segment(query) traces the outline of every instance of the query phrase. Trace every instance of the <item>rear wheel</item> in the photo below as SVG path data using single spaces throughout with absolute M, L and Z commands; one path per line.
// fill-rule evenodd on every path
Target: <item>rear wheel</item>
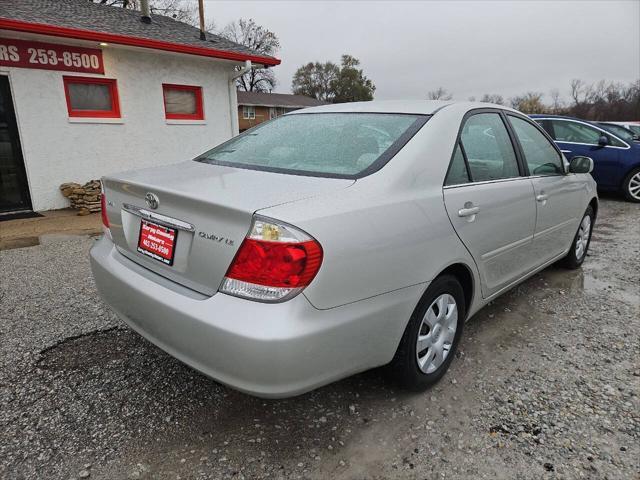
M 416 308 L 407 326 L 391 366 L 391 371 L 395 377 L 404 387 L 415 390 L 422 390 L 437 382 L 446 372 L 453 359 L 463 328 L 466 312 L 463 289 L 457 279 L 450 275 L 444 275 L 433 281 Z
M 563 260 L 563 265 L 567 268 L 572 269 L 576 269 L 580 267 L 584 261 L 590 244 L 592 230 L 594 217 L 593 208 L 589 206 L 584 214 L 573 242 L 567 255 Z
M 629 173 L 625 178 L 623 182 L 623 193 L 626 199 L 633 202 L 640 202 L 640 168 L 636 168 Z

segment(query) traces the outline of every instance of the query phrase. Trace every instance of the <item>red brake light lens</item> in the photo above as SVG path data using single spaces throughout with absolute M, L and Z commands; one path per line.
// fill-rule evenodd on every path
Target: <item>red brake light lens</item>
M 103 226 L 108 229 L 110 228 L 108 217 L 106 211 L 106 198 L 104 193 L 101 193 L 101 215 Z
M 243 242 L 226 276 L 229 278 L 260 285 L 274 287 L 293 288 L 306 287 L 315 276 L 319 269 L 322 259 L 322 251 L 319 244 L 313 240 L 297 243 L 285 243 L 256 240 L 247 238 Z
M 292 298 L 309 285 L 318 272 L 323 258 L 323 252 L 319 243 L 307 234 L 293 226 L 280 223 L 274 220 L 255 216 L 250 232 L 244 240 L 234 258 L 220 287 L 221 292 L 240 297 L 265 302 L 279 302 Z

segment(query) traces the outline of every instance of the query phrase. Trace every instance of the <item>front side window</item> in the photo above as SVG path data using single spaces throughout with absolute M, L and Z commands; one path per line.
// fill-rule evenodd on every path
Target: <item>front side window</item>
M 364 113 L 322 113 L 318 114 L 298 114 L 281 116 L 270 122 L 263 123 L 244 134 L 234 138 L 200 156 L 195 160 L 207 163 L 269 171 L 349 178 L 356 178 L 361 174 L 368 174 L 383 166 L 411 137 L 426 121 L 429 116 L 419 115 Z
M 87 77 L 63 76 L 63 81 L 69 117 L 76 117 L 113 118 L 120 118 L 120 113 L 116 79 L 111 79 Z
M 513 145 L 499 113 L 480 113 L 469 117 L 464 124 L 460 138 L 470 171 L 471 181 L 477 182 L 519 177 L 519 170 Z
M 163 93 L 165 112 L 165 118 L 170 119 L 195 120 L 200 120 L 204 119 L 204 115 L 202 99 L 202 91 L 201 87 L 195 86 L 168 84 L 163 84 Z
M 599 140 L 601 136 L 605 136 L 609 140 L 609 145 L 619 147 L 627 147 L 626 144 L 605 132 L 589 125 L 577 122 L 562 120 L 551 120 L 555 135 L 554 139 L 561 142 L 578 143 L 593 145 L 599 145 Z
M 533 125 L 521 118 L 510 115 L 508 117 L 512 125 L 519 142 L 531 175 L 559 175 L 563 174 L 562 159 L 560 155 L 548 139 Z
M 255 119 L 255 107 L 251 106 L 243 106 L 243 119 Z
M 555 135 L 554 139 L 560 142 L 581 143 L 585 144 L 598 145 L 598 142 L 601 135 L 601 132 L 595 128 L 581 123 L 563 120 L 550 120 Z

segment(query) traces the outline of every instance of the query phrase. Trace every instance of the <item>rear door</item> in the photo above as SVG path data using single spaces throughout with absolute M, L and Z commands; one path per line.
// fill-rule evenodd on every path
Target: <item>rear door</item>
M 483 297 L 489 297 L 518 279 L 532 269 L 536 262 L 531 252 L 531 246 L 535 225 L 536 208 L 532 183 L 528 178 L 522 176 L 515 150 L 501 113 L 493 110 L 478 110 L 465 117 L 444 187 L 444 199 L 447 212 L 456 232 L 473 257 L 480 273 Z
M 537 125 L 525 118 L 509 114 L 507 117 L 513 130 L 535 192 L 537 214 L 532 253 L 542 261 L 547 261 L 563 252 L 571 242 L 576 232 L 583 208 L 583 195 L 584 181 L 574 175 L 566 175 L 562 156 Z

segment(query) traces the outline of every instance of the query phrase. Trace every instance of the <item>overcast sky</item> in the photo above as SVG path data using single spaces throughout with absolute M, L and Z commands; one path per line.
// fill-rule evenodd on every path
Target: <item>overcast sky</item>
M 281 1 L 205 0 L 207 22 L 213 19 L 218 29 L 237 18 L 251 18 L 278 35 L 282 46 L 278 56 L 283 63 L 275 69 L 278 82 L 277 92 L 290 93 L 292 73 L 301 65 L 310 61 L 339 61 L 341 54 L 348 53 L 360 59 L 365 73 L 376 85 L 375 99 L 425 98 L 427 92 L 441 86 L 451 91 L 458 100 L 487 93 L 498 93 L 508 97 L 531 90 L 545 92 L 547 102 L 549 89 L 558 88 L 564 97 L 568 96 L 570 79 L 578 78 L 591 82 L 603 79 L 626 82 L 640 78 L 640 0 L 614 1 L 390 1 Z

